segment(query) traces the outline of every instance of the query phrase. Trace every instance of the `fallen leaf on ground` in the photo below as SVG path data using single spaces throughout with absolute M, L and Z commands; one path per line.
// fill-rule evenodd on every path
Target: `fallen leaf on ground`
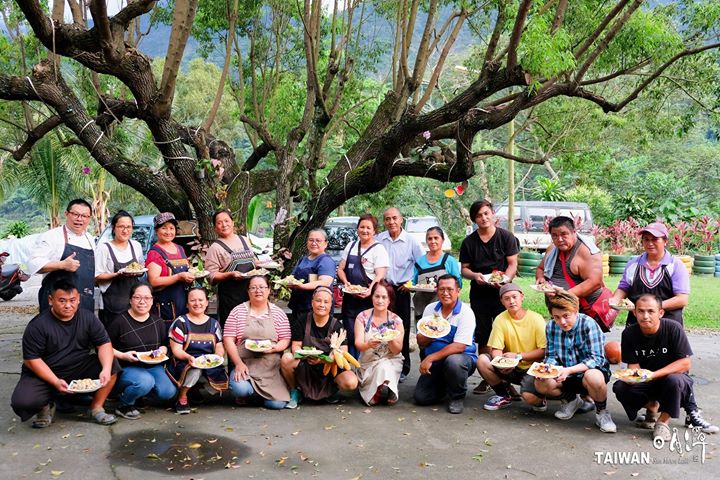
M 147 458 L 154 460 L 159 460 L 161 459 L 158 455 L 153 453 L 150 453 L 146 455 L 146 459 Z
M 474 461 L 475 460 L 479 462 L 482 462 L 483 460 L 483 453 L 479 453 L 471 457 Z
M 331 430 L 335 428 L 335 425 L 329 425 L 324 427 L 325 430 Z
M 430 467 L 435 466 L 435 464 L 426 462 L 421 462 L 419 465 L 422 467 Z
M 285 462 L 288 457 L 281 457 L 280 459 L 276 460 L 276 464 L 279 466 L 284 465 Z
M 199 443 L 191 443 L 189 446 L 190 449 L 199 449 L 202 445 Z
M 53 470 L 52 469 L 51 474 L 53 477 L 57 477 L 63 474 L 64 472 L 65 471 L 57 470 Z

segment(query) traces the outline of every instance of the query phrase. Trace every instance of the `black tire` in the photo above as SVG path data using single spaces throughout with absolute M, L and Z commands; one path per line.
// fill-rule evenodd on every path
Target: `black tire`
M 715 255 L 696 255 L 698 254 L 694 255 L 695 263 L 699 262 L 697 261 L 704 262 L 710 262 L 710 261 L 714 262 L 715 260 Z
M 609 274 L 612 275 L 622 275 L 624 272 L 624 267 L 617 267 L 611 266 L 609 269 Z
M 520 258 L 519 260 L 518 258 L 518 266 L 530 267 L 535 268 L 540 264 L 540 260 L 528 259 L 524 259 Z
M 715 262 L 713 259 L 712 261 L 706 260 L 700 260 L 696 259 L 693 264 L 694 266 L 705 267 L 715 267 Z
M 518 272 L 523 272 L 521 273 L 527 274 L 534 275 L 536 271 L 536 267 L 527 266 L 519 265 L 518 268 Z
M 521 251 L 519 254 L 518 258 L 521 259 L 535 259 L 540 260 L 543 258 L 543 254 L 538 252 L 533 252 Z
M 627 263 L 632 257 L 632 255 L 616 255 L 612 254 L 610 255 L 609 256 L 609 261 L 611 264 L 614 263 Z
M 714 267 L 694 266 L 692 270 L 694 275 L 695 274 L 712 274 L 716 271 Z

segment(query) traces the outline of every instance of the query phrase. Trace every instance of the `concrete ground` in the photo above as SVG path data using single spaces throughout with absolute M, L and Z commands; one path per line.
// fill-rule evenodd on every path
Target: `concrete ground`
M 649 431 L 636 428 L 628 421 L 612 393 L 608 404 L 619 431 L 615 434 L 603 434 L 594 426 L 594 413 L 584 414 L 564 423 L 553 416 L 558 402 L 551 403 L 548 413 L 533 413 L 519 402 L 502 411 L 490 412 L 481 409 L 487 396 L 468 394 L 463 415 L 449 415 L 443 406 L 419 408 L 410 402 L 417 377 L 417 357 L 413 358 L 413 373 L 400 388 L 400 401 L 393 407 L 367 408 L 356 396 L 339 405 L 302 405 L 298 410 L 270 411 L 254 407 L 238 407 L 227 404 L 199 406 L 191 415 L 179 416 L 163 409 L 148 408 L 141 419 L 133 421 L 122 419 L 112 427 L 97 426 L 79 414 L 58 414 L 52 426 L 44 430 L 33 430 L 28 423 L 21 424 L 8 405 L 20 371 L 22 331 L 32 315 L 38 283 L 32 280 L 26 293 L 10 302 L 0 302 L 0 459 L 0 478 L 105 478 L 132 479 L 170 476 L 190 479 L 319 477 L 337 479 L 476 478 L 481 472 L 484 478 L 528 479 L 533 478 L 644 478 L 648 479 L 717 478 L 719 435 L 686 438 L 681 418 L 672 424 L 678 428 L 678 438 L 672 447 L 654 448 Z M 695 352 L 693 370 L 698 401 L 707 418 L 720 423 L 720 389 L 718 378 L 720 334 L 694 333 L 689 336 Z M 619 339 L 620 329 L 614 329 L 609 338 Z M 471 388 L 479 382 L 477 374 L 471 378 Z

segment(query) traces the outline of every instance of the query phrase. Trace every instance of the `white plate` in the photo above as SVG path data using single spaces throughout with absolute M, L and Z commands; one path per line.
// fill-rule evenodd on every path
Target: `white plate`
M 345 286 L 342 286 L 341 290 L 345 293 L 353 295 L 357 295 L 367 293 L 369 290 L 369 288 L 365 288 L 365 290 L 359 291 L 350 291 L 346 290 Z
M 300 349 L 295 352 L 295 354 L 296 354 L 304 356 L 316 356 L 321 355 L 324 353 L 322 350 L 316 349 Z
M 204 271 L 196 273 L 193 274 L 195 279 L 201 279 L 206 277 L 209 276 L 210 272 L 206 270 L 204 270 Z
M 220 366 L 224 363 L 224 358 L 218 355 L 214 354 L 208 354 L 195 358 L 195 363 L 194 368 L 203 369 L 209 369 L 214 368 Z M 207 361 L 220 361 L 220 363 L 213 365 L 202 365 L 203 359 Z
M 553 366 L 553 368 L 558 368 L 558 375 L 551 376 L 544 374 L 538 373 L 536 370 L 546 364 L 539 362 L 534 362 L 530 367 L 527 372 L 528 374 L 537 378 L 550 379 L 556 378 L 559 374 L 559 370 L 563 367 L 557 366 Z
M 643 383 L 652 380 L 652 377 L 649 375 L 653 372 L 645 369 L 638 369 L 634 371 L 640 375 L 638 376 L 628 376 L 622 374 L 629 373 L 632 369 L 620 369 L 613 372 L 612 376 L 617 379 L 624 382 L 629 383 Z
M 421 292 L 434 293 L 436 290 L 436 285 L 428 284 L 418 284 L 408 288 L 409 291 L 417 292 Z
M 257 268 L 247 272 L 241 272 L 241 275 L 248 278 L 256 276 L 264 276 L 270 273 L 269 272 L 269 271 L 264 268 Z
M 624 305 L 619 305 L 609 304 L 611 308 L 615 310 L 622 311 L 633 311 L 635 307 L 634 304 L 629 306 L 622 304 Z
M 492 359 L 491 364 L 492 365 L 498 368 L 515 368 L 519 364 L 519 360 L 516 358 L 497 356 Z M 500 363 L 501 361 L 508 363 L 506 364 Z
M 491 283 L 490 278 L 492 274 L 484 274 L 483 277 L 486 282 L 491 284 L 496 283 L 505 283 L 510 281 L 510 279 L 507 275 L 503 275 L 502 281 L 500 282 L 492 282 Z
M 94 379 L 96 380 L 92 380 L 93 385 L 88 388 L 79 388 L 78 386 L 79 380 L 75 380 L 71 381 L 68 387 L 68 391 L 75 393 L 89 393 L 97 391 L 101 388 L 101 384 L 99 379 Z
M 529 287 L 534 290 L 541 293 L 551 293 L 556 291 L 554 287 L 552 287 L 552 289 L 553 290 L 549 291 L 544 290 L 544 287 L 540 284 L 533 284 L 529 286 Z
M 146 351 L 144 352 L 136 352 L 135 355 L 138 360 L 143 363 L 150 364 L 157 364 L 162 363 L 168 360 L 169 358 L 167 355 L 163 354 L 160 356 L 153 358 L 142 358 L 142 356 L 149 356 L 153 351 Z
M 279 263 L 274 261 L 264 263 L 260 262 L 259 261 L 258 266 L 265 269 L 277 269 L 281 268 Z
M 296 285 L 300 285 L 304 283 L 304 279 L 295 279 L 294 276 L 291 280 L 287 277 L 281 279 L 273 280 L 273 283 L 284 286 Z
M 421 319 L 417 324 L 417 331 L 427 338 L 433 338 L 431 339 L 441 338 L 447 335 L 451 330 L 451 326 L 449 322 L 441 317 L 428 316 Z M 431 321 L 438 321 L 438 318 L 440 322 L 444 322 L 442 330 L 436 331 L 432 331 L 427 329 L 426 324 Z
M 147 272 L 149 268 L 144 268 L 141 270 L 139 270 L 127 271 L 126 267 L 124 268 L 119 269 L 117 273 L 121 273 L 122 274 L 135 276 L 135 275 L 139 276 Z
M 374 338 L 384 343 L 387 343 L 399 337 L 401 332 L 398 330 L 386 330 L 383 334 L 377 333 L 374 336 Z
M 261 353 L 267 352 L 273 348 L 272 342 L 268 340 L 266 341 L 261 340 L 247 339 L 245 342 L 245 347 L 252 352 Z

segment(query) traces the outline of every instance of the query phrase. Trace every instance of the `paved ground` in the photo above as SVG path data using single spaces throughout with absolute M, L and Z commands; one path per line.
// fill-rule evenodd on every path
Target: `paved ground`
M 649 431 L 639 430 L 630 424 L 612 395 L 608 404 L 620 431 L 616 434 L 601 434 L 594 425 L 593 414 L 579 415 L 566 423 L 555 419 L 552 414 L 558 404 L 551 404 L 549 413 L 537 414 L 519 404 L 495 413 L 481 409 L 486 396 L 467 395 L 465 413 L 451 416 L 443 408 L 415 407 L 410 401 L 417 371 L 400 387 L 401 401 L 393 407 L 367 408 L 355 397 L 340 405 L 302 405 L 298 410 L 274 412 L 259 408 L 218 405 L 201 406 L 192 415 L 180 416 L 161 409 L 149 408 L 141 419 L 133 421 L 122 420 L 110 428 L 94 425 L 79 414 L 62 414 L 47 430 L 37 431 L 19 422 L 9 407 L 9 399 L 20 370 L 22 330 L 32 316 L 27 311 L 37 292 L 31 285 L 28 292 L 10 302 L 0 303 L 0 459 L 0 478 L 107 478 L 130 479 L 169 476 L 193 479 L 319 477 L 336 479 L 466 478 L 476 478 L 481 471 L 485 478 L 529 479 L 534 478 L 717 478 L 719 435 L 705 437 L 704 464 L 701 460 L 703 445 L 685 441 L 683 425 L 678 421 L 680 451 L 653 447 Z M 707 417 L 720 422 L 720 389 L 718 375 L 720 335 L 692 334 L 690 339 L 695 352 L 693 371 L 699 403 Z M 629 462 L 615 457 L 636 454 Z M 610 336 L 619 338 L 618 328 Z

